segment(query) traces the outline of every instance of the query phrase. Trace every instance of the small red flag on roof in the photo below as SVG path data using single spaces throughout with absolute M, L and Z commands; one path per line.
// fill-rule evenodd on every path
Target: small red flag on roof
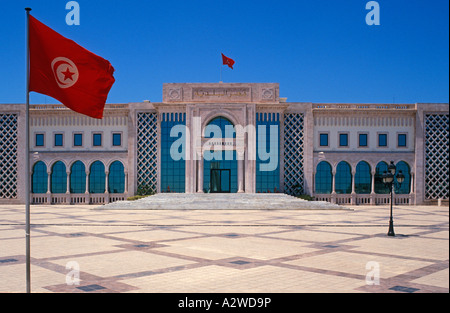
M 223 65 L 228 65 L 232 70 L 233 68 L 233 64 L 234 66 L 235 62 L 233 59 L 226 57 L 222 52 L 222 55 Z

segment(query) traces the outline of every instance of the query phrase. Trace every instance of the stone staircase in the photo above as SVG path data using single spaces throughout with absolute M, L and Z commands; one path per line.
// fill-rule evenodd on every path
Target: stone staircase
M 134 201 L 120 201 L 108 204 L 98 207 L 98 209 L 124 209 L 147 210 L 348 210 L 348 208 L 335 204 L 323 201 L 308 201 L 284 194 L 275 193 L 271 194 L 239 194 L 235 193 L 227 194 L 199 194 L 161 193 Z

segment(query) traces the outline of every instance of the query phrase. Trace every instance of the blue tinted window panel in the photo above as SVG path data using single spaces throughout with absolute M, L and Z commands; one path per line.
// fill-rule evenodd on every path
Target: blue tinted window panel
M 337 167 L 336 171 L 335 192 L 338 194 L 350 194 L 352 190 L 352 178 L 351 169 L 349 164 L 345 162 L 340 162 Z
M 339 145 L 342 147 L 347 147 L 348 145 L 348 134 L 339 134 Z
M 378 139 L 378 145 L 381 147 L 387 147 L 387 134 L 379 134 Z
M 84 164 L 80 161 L 78 161 L 73 164 L 71 168 L 70 179 L 70 192 L 73 193 L 85 193 L 86 189 L 86 172 Z
M 83 135 L 81 134 L 74 134 L 74 146 L 82 146 L 83 144 Z
M 45 193 L 47 192 L 48 184 L 48 179 L 47 168 L 44 162 L 40 161 L 35 164 L 33 168 L 32 183 L 32 193 Z
M 320 146 L 328 146 L 328 134 L 320 134 Z
M 164 114 L 161 124 L 161 170 L 163 174 L 161 177 L 161 192 L 168 192 L 185 193 L 185 157 L 183 157 L 179 160 L 174 160 L 170 154 L 170 150 L 173 144 L 180 139 L 181 134 L 177 133 L 178 137 L 171 137 L 170 132 L 172 128 L 178 125 L 182 125 L 185 126 L 185 115 L 181 113 L 173 114 Z M 181 152 L 182 147 L 178 147 L 178 152 Z M 166 120 L 170 117 L 170 121 Z
M 370 194 L 371 192 L 371 187 L 372 181 L 371 170 L 369 164 L 363 161 L 357 164 L 355 176 L 355 193 L 360 194 Z
M 102 134 L 93 134 L 93 146 L 101 146 L 102 144 Z
M 359 146 L 363 147 L 367 147 L 368 145 L 368 139 L 367 134 L 359 134 Z
M 65 164 L 60 161 L 59 161 L 54 164 L 52 168 L 51 179 L 51 192 L 57 194 L 66 193 L 67 189 L 67 176 Z
M 319 163 L 316 170 L 315 181 L 315 192 L 318 194 L 331 194 L 332 190 L 332 173 L 331 166 L 329 163 L 325 162 L 320 162 L 322 163 Z
M 398 137 L 398 146 L 401 147 L 406 147 L 407 145 L 407 135 L 405 134 L 399 134 Z
M 103 193 L 105 192 L 106 182 L 105 180 L 106 176 L 105 172 L 105 168 L 102 162 L 98 161 L 96 161 L 91 165 L 89 177 L 89 192 L 92 193 Z
M 120 133 L 114 133 L 113 136 L 113 146 L 121 146 L 122 142 L 122 137 Z
M 61 134 L 55 134 L 54 139 L 54 145 L 57 146 L 63 146 L 63 135 Z
M 44 134 L 36 134 L 35 137 L 35 144 L 37 147 L 41 147 L 44 146 Z
M 256 171 L 256 184 L 255 189 L 257 193 L 270 193 L 279 192 L 280 188 L 280 125 L 278 115 L 271 113 L 265 113 L 257 116 L 256 127 Z M 274 170 L 267 171 L 264 165 L 267 165 L 271 162 L 273 162 L 273 154 L 268 160 L 262 160 L 258 152 L 265 147 L 265 153 L 276 151 L 276 164 Z M 265 137 L 263 134 L 261 127 L 264 127 L 265 131 Z M 270 126 L 276 126 L 276 132 L 275 128 Z

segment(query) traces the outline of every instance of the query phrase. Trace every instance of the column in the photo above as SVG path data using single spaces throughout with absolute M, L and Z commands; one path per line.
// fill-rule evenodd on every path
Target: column
M 244 152 L 239 152 L 238 155 L 238 193 L 244 193 Z
M 105 171 L 105 193 L 109 193 L 108 188 L 109 190 L 108 181 L 109 171 Z
M 414 181 L 415 177 L 414 176 L 414 172 L 412 172 L 410 173 L 411 177 L 410 187 L 409 200 L 409 205 L 415 205 L 415 195 L 414 197 L 415 192 L 414 187 L 415 183 Z
M 47 187 L 47 194 L 51 194 L 51 172 L 47 172 L 48 177 L 46 178 L 48 178 Z
M 47 203 L 50 204 L 51 204 L 51 172 L 47 172 L 47 179 L 48 177 L 47 186 Z
M 124 186 L 124 193 L 127 194 L 128 194 L 128 172 L 124 172 L 125 177 Z
M 351 200 L 351 204 L 354 205 L 356 204 L 356 199 L 355 184 L 355 180 L 356 170 L 352 170 L 352 185 Z
M 332 170 L 332 186 L 331 201 L 332 203 L 336 203 L 336 199 L 335 184 L 336 170 L 334 167 Z
M 70 171 L 66 171 L 66 203 L 69 204 L 71 203 L 70 188 Z
M 89 186 L 89 176 L 90 172 L 87 170 L 85 171 L 86 175 L 86 179 L 85 194 L 85 203 L 89 204 L 90 203 Z
M 376 170 L 374 169 L 371 173 L 371 186 L 370 203 L 371 205 L 375 205 L 376 204 L 375 197 L 375 178 Z M 374 168 L 373 166 L 371 167 Z
M 70 172 L 66 172 L 66 194 L 70 194 Z
M 109 203 L 109 192 L 108 188 L 109 190 L 108 181 L 109 172 L 107 169 L 105 172 L 105 197 L 103 202 L 106 204 L 107 203 Z
M 197 189 L 197 193 L 203 193 L 203 188 L 204 162 L 202 154 L 201 155 L 201 151 L 200 154 L 198 161 L 198 180 L 197 178 L 198 184 Z
M 90 172 L 88 171 L 84 172 L 86 173 L 86 183 L 85 190 L 85 194 L 89 194 L 89 176 Z

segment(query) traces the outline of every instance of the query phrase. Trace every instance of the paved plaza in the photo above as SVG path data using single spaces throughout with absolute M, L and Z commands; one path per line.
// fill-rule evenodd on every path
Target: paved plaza
M 388 206 L 356 206 L 343 208 L 275 209 L 252 210 L 248 208 L 207 209 L 188 210 L 185 203 L 180 200 L 178 209 L 120 209 L 116 207 L 44 205 L 31 206 L 31 292 L 67 292 L 88 293 L 93 292 L 178 293 L 267 293 L 340 292 L 357 293 L 361 292 L 434 293 L 449 292 L 449 208 L 445 206 L 394 206 L 395 237 L 387 237 L 389 214 Z M 24 205 L 1 205 L 0 210 L 0 292 L 26 292 L 25 264 Z M 74 284 L 79 276 L 79 284 Z

